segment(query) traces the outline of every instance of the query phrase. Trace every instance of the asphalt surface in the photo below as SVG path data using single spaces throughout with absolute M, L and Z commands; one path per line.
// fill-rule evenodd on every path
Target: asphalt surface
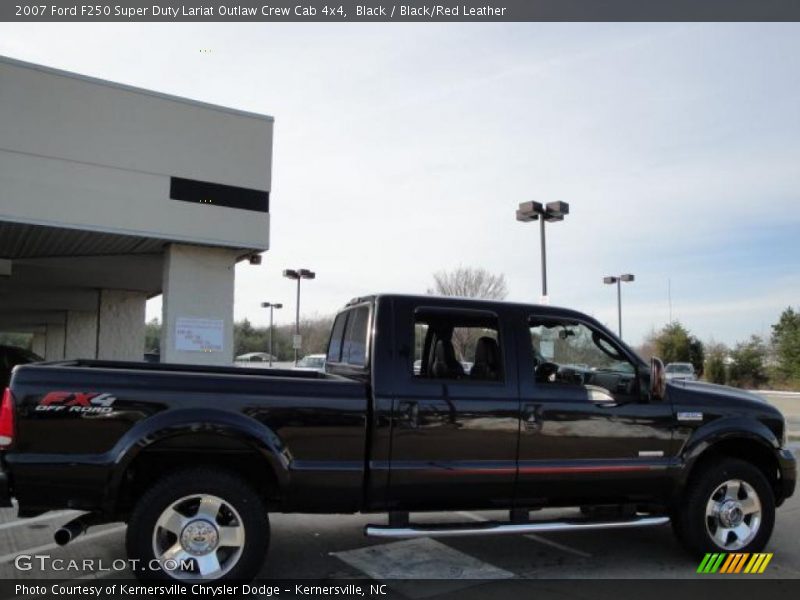
M 449 593 L 456 581 L 483 578 L 629 578 L 687 578 L 710 577 L 696 574 L 697 562 L 686 554 L 674 538 L 669 525 L 648 528 L 510 536 L 486 536 L 471 538 L 423 539 L 395 541 L 364 537 L 362 528 L 368 523 L 385 523 L 384 515 L 364 516 L 272 515 L 270 552 L 259 577 L 275 579 L 419 579 L 438 578 L 450 580 Z M 0 579 L 35 580 L 81 576 L 85 579 L 131 577 L 130 570 L 114 570 L 114 561 L 125 557 L 123 524 L 111 524 L 95 528 L 63 548 L 53 544 L 53 531 L 79 513 L 63 511 L 28 519 L 18 519 L 14 508 L 0 510 Z M 766 551 L 775 553 L 763 577 L 800 579 L 800 495 L 794 495 L 778 511 L 774 533 Z M 95 561 L 87 568 L 73 571 L 33 568 L 25 571 L 26 561 L 17 559 L 21 554 L 76 560 L 79 567 L 85 559 Z M 496 512 L 464 512 L 446 516 L 452 521 L 504 520 L 507 514 Z M 534 514 L 535 518 L 566 516 L 566 512 L 550 510 Z M 441 515 L 426 514 L 413 517 L 418 522 L 442 520 Z M 792 397 L 788 412 L 794 414 L 795 403 L 800 407 L 800 399 Z M 795 454 L 800 456 L 800 443 L 792 442 Z

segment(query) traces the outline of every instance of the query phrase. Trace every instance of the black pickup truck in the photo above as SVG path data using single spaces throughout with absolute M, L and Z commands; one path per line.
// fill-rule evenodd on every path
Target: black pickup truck
M 127 553 L 153 569 L 136 575 L 188 579 L 248 579 L 262 567 L 269 542 L 268 512 L 345 513 L 388 513 L 387 521 L 367 527 L 366 534 L 387 537 L 474 535 L 661 525 L 671 521 L 678 537 L 691 552 L 723 551 L 756 552 L 766 545 L 773 529 L 776 508 L 795 491 L 796 461 L 786 446 L 786 423 L 779 412 L 751 393 L 692 381 L 666 382 L 660 360 L 647 364 L 602 325 L 579 312 L 553 307 L 425 296 L 379 295 L 354 299 L 337 315 L 329 341 L 326 373 L 159 364 L 79 361 L 26 365 L 15 368 L 0 411 L 0 505 L 17 500 L 21 517 L 66 507 L 88 512 L 56 532 L 56 541 L 64 544 L 93 524 L 127 521 Z M 507 509 L 508 520 L 480 523 L 414 524 L 410 512 Z M 582 507 L 574 519 L 536 520 L 530 514 L 542 507 Z

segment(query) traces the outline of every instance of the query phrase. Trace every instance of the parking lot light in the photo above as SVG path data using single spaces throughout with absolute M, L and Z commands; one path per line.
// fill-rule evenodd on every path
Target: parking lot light
M 295 335 L 293 340 L 294 354 L 294 361 L 296 367 L 299 357 L 298 353 L 301 343 L 299 327 L 300 303 L 300 283 L 302 279 L 315 279 L 316 275 L 313 271 L 303 268 L 294 270 L 290 269 L 283 270 L 283 276 L 291 280 L 297 280 L 296 297 L 296 314 Z
M 547 304 L 548 300 L 546 263 L 546 253 L 545 222 L 553 222 L 562 221 L 569 212 L 569 204 L 561 201 L 550 202 L 545 205 L 535 201 L 521 202 L 516 212 L 516 220 L 522 222 L 529 222 L 538 220 L 540 224 L 541 263 L 542 281 L 542 302 Z
M 261 307 L 270 309 L 269 334 L 269 366 L 272 367 L 273 357 L 273 310 L 277 309 L 281 309 L 284 305 L 282 303 L 278 303 L 262 302 Z
M 622 321 L 621 298 L 621 282 L 633 282 L 636 277 L 632 274 L 624 274 L 617 276 L 605 276 L 603 279 L 604 284 L 612 285 L 616 283 L 617 287 L 618 313 L 618 334 L 621 340 L 622 338 Z

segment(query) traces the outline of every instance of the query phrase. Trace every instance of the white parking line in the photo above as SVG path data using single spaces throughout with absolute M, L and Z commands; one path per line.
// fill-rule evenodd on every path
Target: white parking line
M 4 564 L 12 561 L 18 556 L 24 554 L 34 555 L 63 547 L 55 543 L 48 544 L 32 548 L 18 550 L 0 557 L 0 564 Z M 94 539 L 122 531 L 127 527 L 123 524 L 114 527 L 83 535 L 70 542 L 70 546 L 76 544 Z
M 361 572 L 378 581 L 394 580 L 393 589 L 406 598 L 416 599 L 448 594 L 479 584 L 486 580 L 502 580 L 516 578 L 515 574 L 452 548 L 431 538 L 424 537 L 369 546 L 331 554 Z M 425 585 L 420 585 L 420 581 L 426 581 Z
M 8 529 L 20 526 L 28 525 L 34 523 L 56 519 L 66 516 L 79 515 L 79 511 L 66 510 L 64 511 L 60 511 L 44 514 L 36 517 L 28 518 L 23 518 L 0 524 L 0 530 Z
M 526 534 L 521 536 L 538 542 L 584 558 L 591 558 L 591 554 L 548 539 L 535 534 Z M 470 519 L 484 522 L 489 520 L 479 515 L 465 511 L 458 511 L 458 514 Z

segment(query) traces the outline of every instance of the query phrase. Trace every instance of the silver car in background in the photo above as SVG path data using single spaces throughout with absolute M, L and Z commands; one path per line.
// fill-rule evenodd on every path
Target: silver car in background
M 697 379 L 693 365 L 690 363 L 682 362 L 668 363 L 665 368 L 665 373 L 667 380 L 675 380 L 680 379 L 691 380 L 693 381 Z
M 300 359 L 294 369 L 295 370 L 310 371 L 325 372 L 326 356 L 325 354 L 310 354 Z

